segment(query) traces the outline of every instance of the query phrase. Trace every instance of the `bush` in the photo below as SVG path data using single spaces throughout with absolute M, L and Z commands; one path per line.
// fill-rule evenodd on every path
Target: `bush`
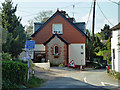
M 4 53 L 3 51 L 2 56 L 2 60 L 7 61 L 8 61 L 12 60 L 11 54 L 7 53 Z
M 64 65 L 62 64 L 60 64 L 59 67 L 64 67 Z
M 27 64 L 28 61 L 26 60 L 27 61 L 23 60 L 22 60 L 18 58 L 13 58 L 13 61 L 15 61 Z
M 26 82 L 27 78 L 27 73 L 28 69 L 27 64 L 19 63 L 21 62 L 9 61 L 2 61 L 2 75 L 3 83 L 2 81 L 3 85 L 2 83 L 4 89 L 5 88 L 12 88 L 12 87 L 17 85 L 24 84 Z
M 50 62 L 50 66 L 59 66 L 57 64 Z

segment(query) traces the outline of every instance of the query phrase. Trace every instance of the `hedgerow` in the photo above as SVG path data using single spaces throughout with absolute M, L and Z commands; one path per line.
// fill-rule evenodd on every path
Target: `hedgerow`
M 14 61 L 2 61 L 2 77 L 3 81 L 2 79 L 3 83 L 2 81 L 2 87 L 5 88 L 12 88 L 13 86 L 17 87 L 17 85 L 24 84 L 26 82 L 27 78 L 27 73 L 28 69 L 27 64 L 22 63 Z

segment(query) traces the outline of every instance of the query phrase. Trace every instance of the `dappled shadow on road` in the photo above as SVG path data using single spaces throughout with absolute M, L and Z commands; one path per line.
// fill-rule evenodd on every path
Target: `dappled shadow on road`
M 83 88 L 81 89 L 86 88 L 88 89 L 89 88 L 91 89 L 92 87 L 92 90 L 95 88 L 102 90 L 104 90 L 104 87 L 102 86 L 95 86 L 84 82 L 73 78 L 74 77 L 70 77 L 66 76 L 67 73 L 71 73 L 72 71 L 72 73 L 79 72 L 79 70 L 75 70 L 70 68 L 63 67 L 65 68 L 57 67 L 52 67 L 50 71 L 45 70 L 37 67 L 34 68 L 35 72 L 35 75 L 40 78 L 44 79 L 48 79 L 48 83 L 47 81 L 42 87 L 39 88 Z M 110 88 L 112 87 L 108 87 L 106 88 Z
M 106 89 L 104 88 L 99 86 L 95 86 L 84 82 L 82 81 L 77 80 L 69 77 L 60 77 L 52 80 L 50 80 L 42 85 L 41 87 L 35 89 L 40 89 L 40 90 L 48 88 L 46 89 L 52 89 L 53 90 L 58 88 L 63 90 L 65 87 L 65 90 L 68 89 L 72 89 L 70 88 L 75 89 L 87 90 L 85 89 L 92 90 L 108 90 L 110 89 Z M 31 90 L 35 90 L 33 89 L 28 89 Z
M 35 73 L 36 76 L 40 78 L 47 79 L 51 79 L 49 80 L 56 78 L 63 76 L 64 76 L 68 73 L 78 72 L 81 70 L 76 70 L 71 68 L 65 67 L 51 67 L 50 71 L 42 69 L 38 67 L 34 67 Z

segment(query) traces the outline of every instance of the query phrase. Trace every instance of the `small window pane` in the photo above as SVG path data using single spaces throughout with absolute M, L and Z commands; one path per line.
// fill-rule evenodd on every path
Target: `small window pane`
M 83 49 L 83 45 L 81 45 L 81 49 Z
M 82 51 L 81 54 L 84 54 Z
M 59 50 L 58 46 L 55 46 L 54 50 L 55 48 L 54 53 L 56 55 L 58 55 L 59 51 Z
M 62 24 L 53 24 L 53 33 L 54 35 L 56 31 L 57 34 L 63 34 L 62 29 Z

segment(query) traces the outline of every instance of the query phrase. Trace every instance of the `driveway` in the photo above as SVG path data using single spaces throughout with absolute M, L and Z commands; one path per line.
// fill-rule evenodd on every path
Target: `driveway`
M 71 68 L 63 67 L 51 67 L 50 71 L 47 71 L 36 67 L 34 68 L 35 72 L 35 75 L 40 78 L 47 79 L 48 79 L 48 82 L 47 82 L 40 87 L 41 88 L 94 88 L 105 89 L 118 88 L 118 87 L 120 83 L 116 80 L 112 78 L 107 75 L 105 69 L 96 70 L 84 71 L 76 70 Z

